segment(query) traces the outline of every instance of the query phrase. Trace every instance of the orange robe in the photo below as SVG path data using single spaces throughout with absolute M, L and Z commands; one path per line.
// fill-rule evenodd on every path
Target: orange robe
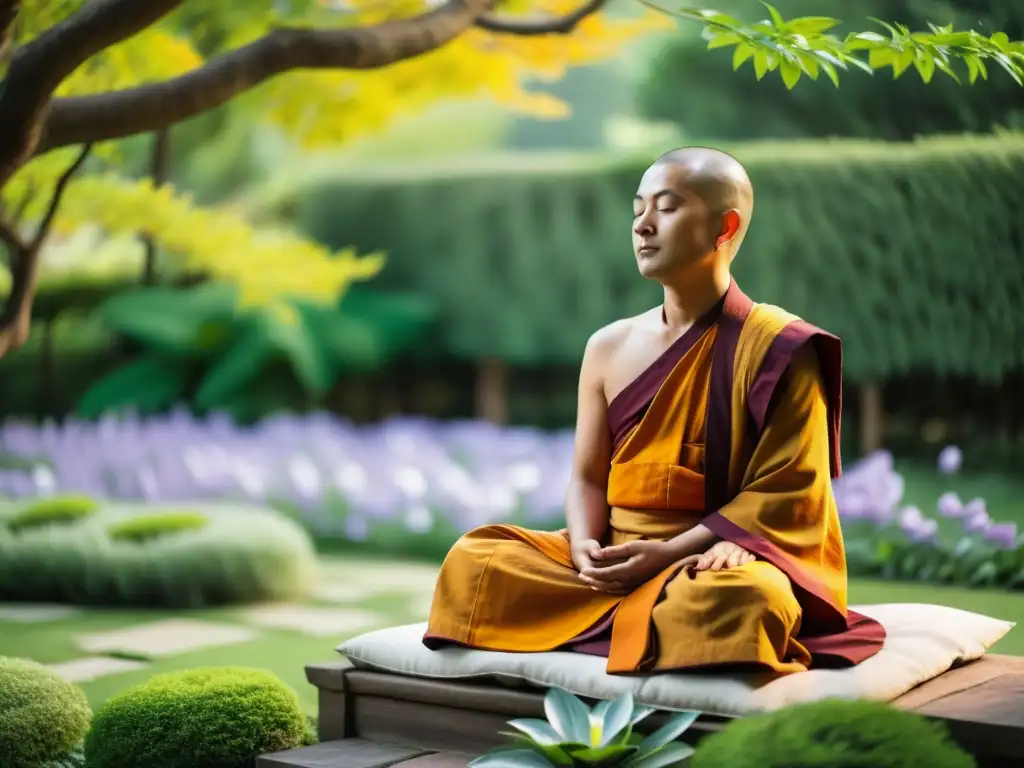
M 877 622 L 847 610 L 847 579 L 843 541 L 830 481 L 840 473 L 841 349 L 838 339 L 773 306 L 754 304 L 733 283 L 723 300 L 609 405 L 609 427 L 615 444 L 608 483 L 610 522 L 606 543 L 616 544 L 638 539 L 668 540 L 699 524 L 757 554 L 757 561 L 729 570 L 698 572 L 672 565 L 625 597 L 597 593 L 580 581 L 570 556 L 567 532 L 534 531 L 511 525 L 487 525 L 468 532 L 450 550 L 439 574 L 424 642 L 431 649 L 452 643 L 491 650 L 529 652 L 568 650 L 606 655 L 608 673 L 634 673 L 726 665 L 759 668 L 783 675 L 817 666 L 844 666 L 861 662 L 881 649 L 885 634 Z

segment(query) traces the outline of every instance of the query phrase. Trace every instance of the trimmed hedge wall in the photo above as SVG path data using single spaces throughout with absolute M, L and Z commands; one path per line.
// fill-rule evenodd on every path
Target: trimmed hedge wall
M 908 144 L 855 141 L 772 143 L 730 147 L 747 166 L 755 184 L 755 215 L 734 272 L 747 294 L 777 304 L 844 337 L 849 380 L 873 380 L 914 371 L 965 375 L 994 382 L 1024 364 L 1024 251 L 1024 135 L 931 138 Z M 426 292 L 443 306 L 441 345 L 446 351 L 463 358 L 499 357 L 516 364 L 577 363 L 588 335 L 605 322 L 649 308 L 661 299 L 657 286 L 638 277 L 630 246 L 631 198 L 651 155 L 614 160 L 585 157 L 514 158 L 462 168 L 350 169 L 312 179 L 281 205 L 295 211 L 300 227 L 332 247 L 383 248 L 390 256 L 379 286 Z

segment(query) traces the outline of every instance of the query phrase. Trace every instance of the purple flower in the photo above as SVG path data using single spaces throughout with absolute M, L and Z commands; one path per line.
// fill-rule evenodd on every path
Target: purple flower
M 938 532 L 938 524 L 936 520 L 932 519 L 922 519 L 917 525 L 909 534 L 915 541 L 930 541 L 934 539 Z
M 1007 523 L 991 523 L 984 529 L 984 536 L 986 540 L 1004 549 L 1013 549 L 1017 541 L 1017 524 L 1013 522 Z
M 951 445 L 945 447 L 939 454 L 937 462 L 939 470 L 945 474 L 954 474 L 961 468 L 962 460 L 962 451 L 956 446 Z
M 956 519 L 963 517 L 967 513 L 967 509 L 963 504 L 957 494 L 953 492 L 948 492 L 941 495 L 938 500 L 937 507 L 940 515 L 947 518 Z
M 977 533 L 982 532 L 988 527 L 991 522 L 983 499 L 974 499 L 966 505 L 964 512 L 964 530 L 969 533 Z

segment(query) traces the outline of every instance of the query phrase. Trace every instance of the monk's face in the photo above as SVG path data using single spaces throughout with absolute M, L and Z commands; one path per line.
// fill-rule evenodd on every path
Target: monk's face
M 633 248 L 641 274 L 649 278 L 658 279 L 679 273 L 702 259 L 713 249 L 719 227 L 702 199 L 686 186 L 687 168 L 677 163 L 659 163 L 648 169 L 641 179 L 634 202 L 634 214 L 632 236 Z

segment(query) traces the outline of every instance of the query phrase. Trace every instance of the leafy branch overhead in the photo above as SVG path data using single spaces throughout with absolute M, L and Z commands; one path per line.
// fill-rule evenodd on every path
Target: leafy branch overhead
M 895 79 L 914 66 L 924 82 L 930 82 L 937 70 L 960 83 L 964 74 L 972 85 L 978 78 L 987 79 L 990 64 L 1000 67 L 1019 85 L 1024 86 L 1024 41 L 1011 41 L 1003 31 L 987 36 L 972 30 L 955 30 L 953 25 L 939 26 L 929 23 L 929 31 L 913 31 L 904 24 L 871 19 L 880 30 L 850 32 L 842 38 L 832 32 L 843 23 L 839 19 L 823 16 L 799 17 L 786 20 L 772 4 L 764 3 L 770 18 L 750 24 L 715 10 L 668 10 L 648 0 L 639 0 L 644 4 L 679 18 L 702 23 L 709 50 L 733 47 L 733 67 L 737 70 L 746 63 L 751 63 L 758 81 L 769 72 L 778 70 L 787 87 L 792 89 L 804 75 L 816 80 L 822 72 L 838 87 L 840 70 L 859 69 L 870 74 L 889 67 Z

